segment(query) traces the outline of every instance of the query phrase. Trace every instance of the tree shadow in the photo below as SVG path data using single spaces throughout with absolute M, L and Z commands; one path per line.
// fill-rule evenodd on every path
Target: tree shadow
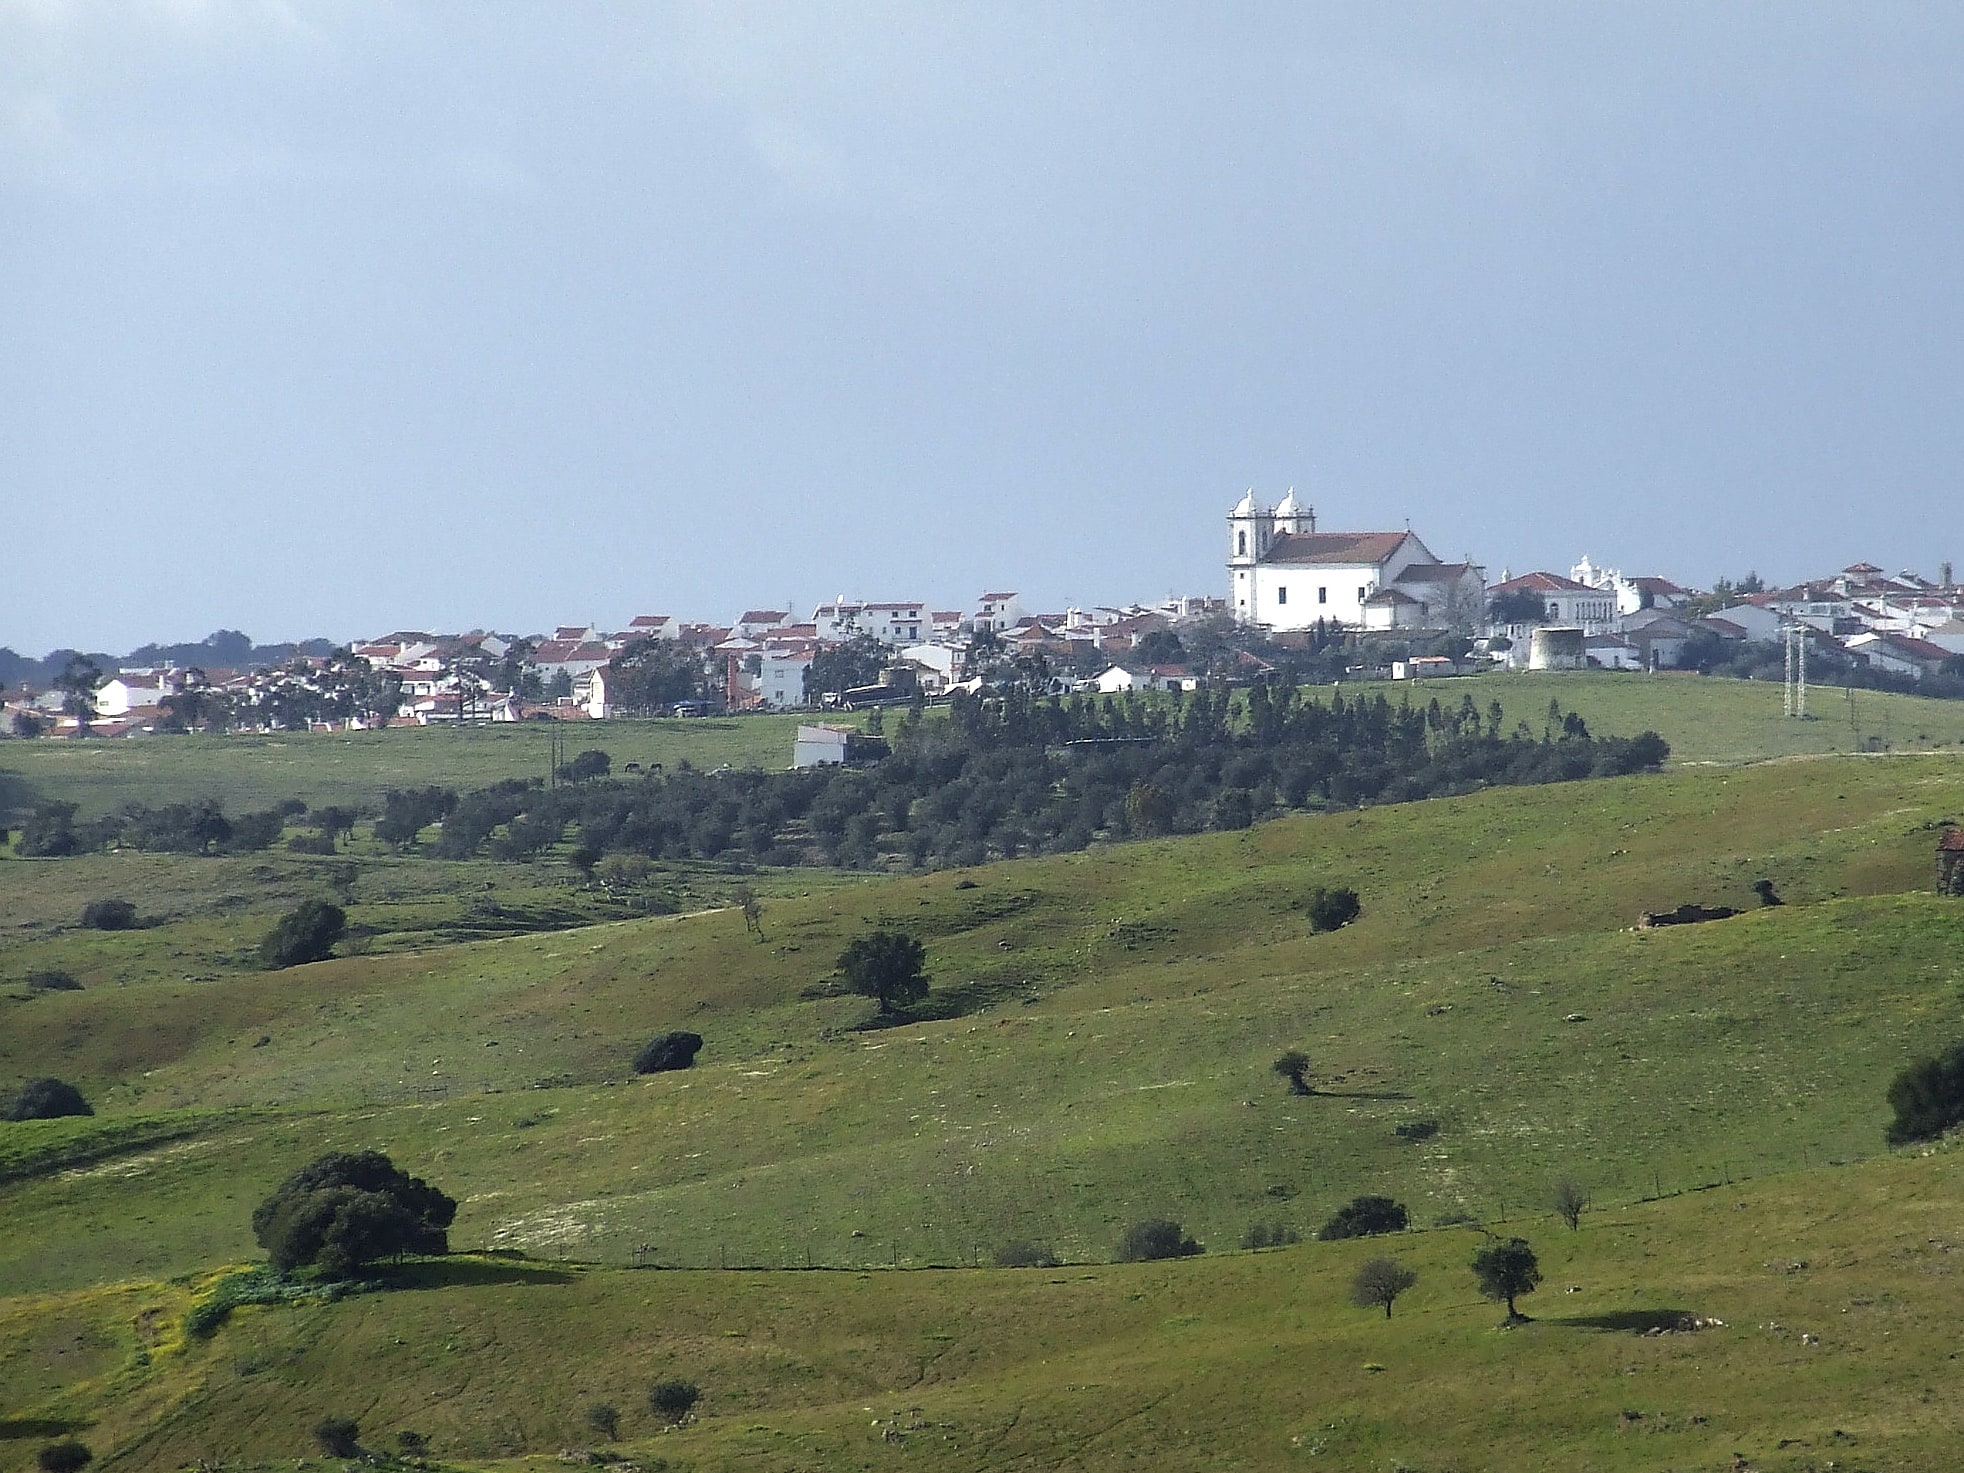
M 56 1437 L 81 1430 L 88 1423 L 75 1419 L 32 1417 L 0 1417 L 0 1441 Z
M 1406 1093 L 1393 1091 L 1338 1090 L 1312 1089 L 1309 1093 L 1309 1097 L 1398 1101 L 1409 1101 L 1413 1097 Z
M 1699 1328 L 1700 1316 L 1692 1311 L 1674 1308 L 1617 1310 L 1593 1315 L 1563 1317 L 1548 1321 L 1553 1324 L 1583 1329 L 1644 1335 L 1651 1331 L 1685 1331 Z
M 1010 1000 L 1021 1000 L 1034 996 L 1033 990 L 1023 985 L 1008 983 L 974 982 L 936 989 L 918 1003 L 888 1012 L 878 1012 L 849 1027 L 852 1032 L 874 1032 L 928 1022 L 948 1021 L 964 1017 Z
M 374 1265 L 367 1271 L 377 1283 L 392 1291 L 476 1287 L 509 1284 L 564 1284 L 572 1282 L 575 1275 L 569 1271 L 531 1263 L 487 1260 L 480 1257 L 453 1257 L 411 1260 L 400 1264 Z

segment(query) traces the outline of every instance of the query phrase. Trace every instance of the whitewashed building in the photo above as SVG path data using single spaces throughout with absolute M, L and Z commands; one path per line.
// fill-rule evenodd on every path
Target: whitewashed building
M 1321 622 L 1356 628 L 1441 628 L 1478 625 L 1483 607 L 1484 570 L 1473 563 L 1442 563 L 1413 532 L 1320 532 L 1313 509 L 1299 504 L 1292 490 L 1273 510 L 1261 507 L 1250 490 L 1229 514 L 1230 609 L 1237 621 L 1283 631 L 1309 629 Z M 1401 597 L 1372 599 L 1385 591 L 1395 591 Z

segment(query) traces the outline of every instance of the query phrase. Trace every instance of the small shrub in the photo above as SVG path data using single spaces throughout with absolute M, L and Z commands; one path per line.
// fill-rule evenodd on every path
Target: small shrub
M 93 1110 L 75 1086 L 51 1077 L 32 1079 L 24 1084 L 5 1114 L 6 1120 L 21 1121 L 93 1115 Z
M 1886 1139 L 1892 1146 L 1935 1138 L 1964 1120 L 1964 1043 L 1954 1045 L 1943 1054 L 1914 1062 L 1896 1075 L 1887 1092 L 1887 1100 L 1896 1114 L 1886 1130 Z
M 691 1068 L 704 1041 L 700 1035 L 687 1031 L 672 1031 L 658 1036 L 642 1048 L 634 1060 L 634 1070 L 641 1075 Z
M 1351 1289 L 1351 1303 L 1360 1308 L 1382 1307 L 1387 1318 L 1391 1318 L 1393 1301 L 1417 1282 L 1417 1274 L 1395 1260 L 1387 1258 L 1374 1258 L 1361 1265 L 1353 1278 Z
M 78 1440 L 71 1438 L 45 1445 L 37 1452 L 36 1463 L 42 1473 L 78 1473 L 94 1459 L 90 1449 Z
M 346 915 L 340 907 L 325 901 L 309 899 L 284 917 L 263 940 L 260 949 L 261 962 L 268 969 L 282 969 L 326 959 L 346 931 Z
M 332 855 L 338 852 L 334 836 L 326 833 L 296 834 L 287 840 L 286 848 L 291 853 L 311 855 Z
M 137 915 L 133 904 L 124 899 L 94 899 L 85 905 L 80 922 L 84 928 L 102 931 L 123 931 L 136 927 Z
M 1309 894 L 1307 907 L 1312 933 L 1322 933 L 1334 931 L 1354 921 L 1361 914 L 1361 903 L 1356 891 L 1346 887 L 1332 888 L 1318 887 Z
M 425 1456 L 430 1448 L 428 1435 L 411 1430 L 401 1429 L 395 1435 L 400 1454 L 405 1458 L 419 1458 Z
M 619 1414 L 617 1407 L 607 1403 L 598 1403 L 588 1407 L 584 1415 L 588 1428 L 607 1441 L 614 1441 L 618 1438 Z
M 352 1418 L 329 1415 L 314 1426 L 312 1434 L 316 1443 L 324 1453 L 334 1457 L 351 1458 L 360 1455 L 358 1422 Z
M 81 984 L 67 971 L 56 969 L 44 969 L 28 972 L 24 982 L 31 992 L 81 990 Z
M 1294 1228 L 1280 1222 L 1265 1224 L 1257 1222 L 1251 1225 L 1243 1235 L 1241 1246 L 1247 1250 L 1251 1250 L 1292 1245 L 1301 1242 L 1301 1234 Z
M 1325 1241 L 1398 1233 L 1407 1229 L 1409 1219 L 1407 1209 L 1402 1205 L 1384 1196 L 1359 1196 L 1340 1209 L 1319 1230 L 1318 1237 Z
M 1551 1205 L 1556 1213 L 1572 1232 L 1578 1229 L 1580 1217 L 1588 1204 L 1588 1197 L 1585 1189 L 1571 1177 L 1564 1177 L 1556 1183 L 1551 1194 Z
M 579 752 L 561 768 L 561 775 L 573 782 L 585 782 L 607 776 L 611 769 L 611 757 L 605 750 L 589 749 Z
M 994 1257 L 995 1266 L 999 1268 L 1055 1268 L 1059 1266 L 1059 1258 L 1047 1247 L 1027 1241 L 1018 1240 L 1004 1245 L 996 1250 Z
M 1178 1223 L 1169 1220 L 1153 1219 L 1135 1223 L 1127 1229 L 1117 1246 L 1115 1255 L 1118 1262 L 1137 1262 L 1156 1261 L 1196 1255 L 1204 1251 L 1202 1246 L 1186 1235 Z
M 1291 1095 L 1308 1096 L 1314 1092 L 1307 1082 L 1305 1076 L 1311 1062 L 1308 1056 L 1300 1050 L 1291 1049 L 1282 1054 L 1271 1066 L 1274 1073 L 1288 1080 Z
M 650 1408 L 655 1414 L 671 1424 L 679 1424 L 687 1418 L 700 1400 L 700 1390 L 695 1383 L 675 1378 L 655 1383 L 649 1394 Z

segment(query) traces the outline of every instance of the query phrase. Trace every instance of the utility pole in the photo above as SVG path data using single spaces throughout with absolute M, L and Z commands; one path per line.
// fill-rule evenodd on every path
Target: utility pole
M 1803 720 L 1807 719 L 1806 703 L 1807 689 L 1806 663 L 1807 647 L 1807 625 L 1796 620 L 1785 629 L 1784 713 L 1786 717 Z

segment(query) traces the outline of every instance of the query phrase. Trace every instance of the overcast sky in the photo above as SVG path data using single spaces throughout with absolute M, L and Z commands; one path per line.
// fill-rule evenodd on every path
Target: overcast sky
M 0 645 L 110 649 L 240 627 L 260 639 L 484 626 L 517 631 L 659 611 L 702 618 L 844 594 L 967 608 L 984 588 L 1019 587 L 1043 607 L 1225 591 L 1226 510 L 1250 486 L 1271 500 L 1293 485 L 1332 530 L 1413 526 L 1440 556 L 1564 571 L 1577 557 L 1697 583 L 1750 568 L 1787 580 L 1865 558 L 1893 569 L 1964 559 L 1964 6 L 1754 4 L 1034 3 L 412 3 L 408 0 L 0 0 Z

